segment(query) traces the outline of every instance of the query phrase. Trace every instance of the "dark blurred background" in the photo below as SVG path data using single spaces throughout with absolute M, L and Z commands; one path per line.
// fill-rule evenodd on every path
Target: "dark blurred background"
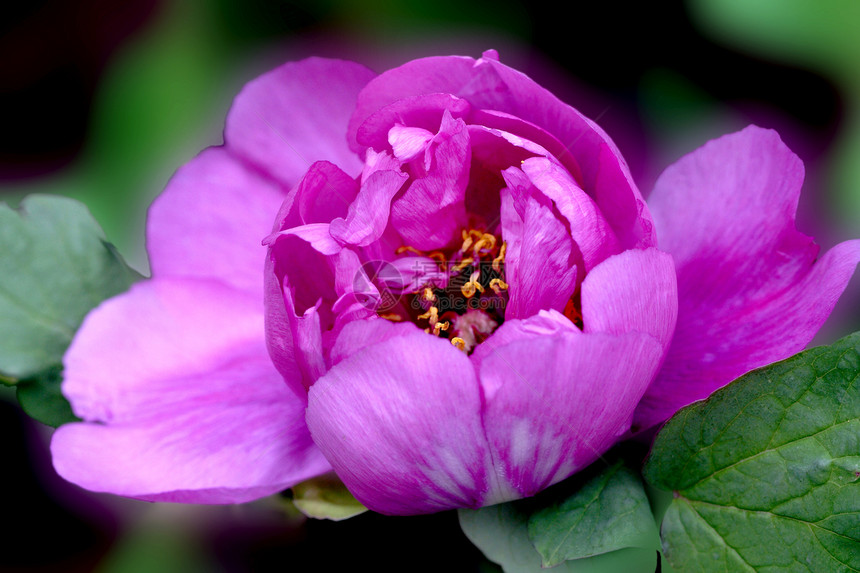
M 0 25 L 0 199 L 14 204 L 27 193 L 57 193 L 84 201 L 126 258 L 145 274 L 148 268 L 143 243 L 144 210 L 175 169 L 206 146 L 220 144 L 223 121 L 232 98 L 246 81 L 286 60 L 321 55 L 357 60 L 379 71 L 419 56 L 458 53 L 477 57 L 485 48 L 497 48 L 503 61 L 526 72 L 603 126 L 622 150 L 640 187 L 646 194 L 663 167 L 710 139 L 752 123 L 776 129 L 808 167 L 797 226 L 825 247 L 860 234 L 860 63 L 860 4 L 849 0 L 718 0 L 618 3 L 572 2 L 564 16 L 548 4 L 507 0 L 367 1 L 165 0 L 49 0 L 9 4 Z M 0 389 L 4 471 L 0 472 L 7 508 L 0 523 L 0 571 L 207 571 L 326 570 L 368 566 L 373 570 L 493 570 L 460 533 L 454 513 L 392 520 L 368 513 L 343 523 L 307 521 L 272 499 L 241 507 L 203 508 L 151 505 L 83 492 L 53 474 L 46 448 L 50 430 L 22 416 L 10 393 Z M 855 278 L 818 341 L 825 343 L 860 327 L 857 309 L 860 282 Z

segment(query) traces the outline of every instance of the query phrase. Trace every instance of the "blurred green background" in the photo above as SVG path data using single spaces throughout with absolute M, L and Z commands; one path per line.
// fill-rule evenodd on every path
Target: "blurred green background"
M 0 199 L 14 204 L 28 193 L 58 193 L 84 201 L 125 257 L 143 274 L 148 271 L 143 239 L 145 209 L 176 168 L 207 146 L 220 144 L 224 118 L 233 97 L 245 82 L 286 60 L 321 55 L 357 60 L 379 71 L 423 55 L 459 53 L 475 56 L 493 46 L 503 61 L 526 72 L 598 122 L 615 138 L 645 194 L 666 165 L 710 139 L 752 123 L 775 128 L 808 168 L 797 226 L 825 247 L 860 234 L 860 34 L 860 4 L 851 0 L 699 0 L 617 4 L 570 2 L 573 16 L 563 16 L 547 4 L 512 1 L 345 1 L 133 0 L 119 3 L 102 0 L 47 0 L 10 6 L 0 26 L 0 95 L 4 119 L 0 132 Z M 23 417 L 8 394 L 1 393 L 5 466 L 2 479 L 10 509 L 0 521 L 0 571 L 260 571 L 363 564 L 378 570 L 402 570 L 401 558 L 419 559 L 413 570 L 461 570 L 447 565 L 455 553 L 464 571 L 493 570 L 463 538 L 453 515 L 385 520 L 367 513 L 346 523 L 308 522 L 271 500 L 232 509 L 156 506 L 82 492 L 53 475 L 47 453 L 48 430 Z M 826 343 L 860 326 L 857 310 L 860 282 L 855 278 L 819 340 Z

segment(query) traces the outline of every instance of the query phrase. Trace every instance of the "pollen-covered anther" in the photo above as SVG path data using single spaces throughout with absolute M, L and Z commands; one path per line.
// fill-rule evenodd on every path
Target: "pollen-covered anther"
M 461 292 L 466 298 L 470 298 L 478 292 L 483 294 L 485 290 L 478 280 L 480 277 L 480 271 L 477 270 L 472 273 L 468 282 L 461 287 Z
M 498 256 L 492 261 L 492 266 L 493 270 L 497 273 L 501 273 L 501 266 L 505 261 L 506 246 L 506 242 L 503 242 L 501 245 Z
M 413 247 L 406 245 L 399 247 L 394 251 L 398 255 L 408 252 L 421 256 L 424 256 L 424 253 Z
M 468 266 L 473 265 L 474 260 L 471 256 L 460 261 L 453 269 L 453 270 L 457 272 L 461 271 Z
M 422 320 L 427 318 L 430 322 L 432 327 L 438 320 L 438 308 L 432 305 L 425 313 L 418 316 L 417 319 Z
M 465 351 L 466 343 L 464 339 L 459 337 L 455 337 L 451 339 L 451 344 L 458 348 L 459 350 L 464 351 Z
M 496 243 L 496 237 L 493 235 L 485 232 L 478 241 L 474 244 L 473 251 L 473 258 L 477 260 L 483 254 L 485 255 L 491 253 L 495 247 Z
M 403 321 L 403 317 L 398 314 L 394 313 L 387 313 L 383 314 L 380 314 L 379 317 L 388 320 L 392 322 L 401 322 Z
M 426 301 L 430 302 L 434 302 L 436 299 L 436 295 L 434 294 L 433 289 L 429 287 L 425 287 L 423 291 L 422 298 Z
M 475 270 L 470 276 L 469 282 L 473 283 L 478 291 L 482 293 L 484 292 L 484 287 L 479 283 L 480 275 L 480 270 Z
M 463 242 L 459 250 L 460 253 L 464 253 L 469 250 L 473 242 L 473 240 L 468 230 L 463 229 L 461 237 L 462 235 Z
M 438 251 L 434 251 L 427 254 L 427 256 L 437 262 L 437 263 L 441 269 L 444 269 L 447 265 L 445 256 L 442 252 Z
M 446 331 L 449 327 L 449 321 L 439 322 L 438 308 L 435 306 L 431 306 L 426 313 L 418 316 L 417 319 L 421 320 L 426 319 L 429 321 L 429 327 L 425 328 L 425 332 L 434 334 L 437 337 L 441 331 Z
M 495 237 L 482 231 L 475 229 L 468 229 L 470 230 L 463 229 L 461 235 L 463 242 L 459 250 L 459 252 L 464 254 L 470 250 L 476 243 L 482 240 L 486 243 L 487 241 L 486 237 L 490 237 L 495 242 Z M 476 254 L 479 248 L 474 248 Z
M 476 289 L 473 283 L 469 282 L 461 286 L 461 292 L 466 298 L 470 298 L 474 296 L 476 292 Z
M 489 286 L 497 295 L 501 295 L 501 291 L 508 289 L 509 285 L 499 278 L 494 278 L 490 280 L 488 287 Z

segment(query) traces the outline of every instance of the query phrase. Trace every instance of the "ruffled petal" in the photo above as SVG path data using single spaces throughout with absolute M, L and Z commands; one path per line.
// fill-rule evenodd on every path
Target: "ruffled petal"
M 503 173 L 508 187 L 502 191 L 501 222 L 503 238 L 507 244 L 505 263 L 506 282 L 509 286 L 509 298 L 505 311 L 506 318 L 523 318 L 535 314 L 540 310 L 563 310 L 567 301 L 574 293 L 577 282 L 577 269 L 574 258 L 578 255 L 569 233 L 554 212 L 552 202 L 533 187 L 531 183 L 519 169 L 510 168 Z
M 379 239 L 387 226 L 392 199 L 402 187 L 408 177 L 404 172 L 391 170 L 377 170 L 368 176 L 361 184 L 361 191 L 349 208 L 348 213 L 344 218 L 334 219 L 331 223 L 331 230 L 332 236 L 342 243 L 360 246 L 365 246 Z
M 433 133 L 420 127 L 410 127 L 396 124 L 389 130 L 388 137 L 388 141 L 391 146 L 393 155 L 401 162 L 407 162 L 414 159 L 425 150 L 434 135 Z
M 362 119 L 355 134 L 357 141 L 351 143 L 355 151 L 361 152 L 365 146 L 380 151 L 394 145 L 390 140 L 390 131 L 399 125 L 423 129 L 433 134 L 438 132 L 445 113 L 456 119 L 464 116 L 471 110 L 468 102 L 446 93 L 431 93 L 414 97 L 408 97 L 394 101 Z M 352 119 L 357 119 L 361 115 L 355 114 Z
M 291 227 L 299 224 L 322 223 L 330 223 L 334 218 L 346 216 L 350 204 L 355 200 L 358 193 L 359 187 L 354 178 L 347 174 L 337 166 L 327 161 L 320 161 L 313 163 L 302 177 L 295 191 L 295 216 L 278 222 L 281 230 L 287 225 Z
M 216 278 L 257 297 L 262 295 L 262 282 L 259 275 L 266 253 L 260 246 L 260 240 L 271 228 L 273 214 L 286 197 L 286 191 L 249 170 L 222 148 L 209 148 L 176 172 L 163 193 L 151 205 L 147 225 L 147 244 L 153 275 L 157 277 L 203 277 Z
M 267 246 L 272 245 L 282 238 L 287 237 L 295 237 L 304 241 L 310 245 L 317 253 L 328 256 L 336 255 L 343 250 L 342 246 L 332 235 L 330 231 L 330 225 L 327 223 L 311 223 L 313 224 L 302 225 L 272 234 L 263 241 L 263 244 Z
M 293 342 L 293 323 L 296 318 L 292 308 L 288 313 L 284 290 L 283 278 L 276 275 L 274 262 L 270 255 L 266 260 L 264 268 L 264 305 L 265 313 L 264 324 L 265 338 L 270 357 L 274 366 L 294 393 L 306 400 L 306 383 L 300 367 Z
M 492 476 L 487 448 L 481 425 L 481 398 L 474 372 L 466 355 L 444 340 L 420 332 L 403 336 L 396 336 L 360 351 L 336 365 L 310 389 L 307 420 L 313 438 L 340 477 L 358 500 L 375 511 L 388 514 L 428 513 L 452 508 L 481 506 L 491 486 L 488 481 Z
M 487 499 L 484 503 L 494 503 L 531 495 L 565 478 L 596 460 L 629 429 L 634 409 L 658 368 L 662 354 L 661 346 L 652 337 L 638 333 L 615 335 L 568 332 L 561 328 L 546 336 L 527 335 L 505 345 L 495 346 L 492 337 L 482 344 L 493 347 L 482 359 L 479 374 L 485 401 L 484 425 L 496 472 L 505 479 L 507 488 L 498 488 L 500 498 Z
M 385 72 L 370 81 L 359 95 L 348 128 L 348 140 L 353 150 L 359 153 L 365 146 L 381 149 L 387 140 L 387 132 L 404 110 L 411 114 L 404 123 L 434 131 L 436 126 L 426 125 L 431 118 L 438 118 L 442 109 L 452 109 L 460 104 L 450 94 L 456 95 L 460 87 L 469 81 L 470 70 L 475 62 L 472 58 L 455 56 L 451 57 L 433 57 L 410 61 L 399 67 Z M 390 112 L 381 111 L 399 100 L 405 100 L 402 105 L 393 105 Z M 462 102 L 467 110 L 469 104 Z
M 842 243 L 816 261 L 818 246 L 795 229 L 794 218 L 803 177 L 803 164 L 782 142 L 775 132 L 752 126 L 740 132 L 715 140 L 670 166 L 659 179 L 650 200 L 660 235 L 661 248 L 674 256 L 678 279 L 679 312 L 676 332 L 663 369 L 637 412 L 636 425 L 643 429 L 663 421 L 681 407 L 704 397 L 748 371 L 787 357 L 803 349 L 826 320 L 860 260 L 860 241 Z
M 470 150 L 468 130 L 462 120 L 455 119 L 446 111 L 443 117 L 440 129 L 428 145 L 428 153 L 432 158 L 428 172 L 412 179 L 410 184 L 391 206 L 391 223 L 401 236 L 406 244 L 415 248 L 428 251 L 446 246 L 457 236 L 467 223 L 468 218 L 464 201 L 465 191 L 469 180 Z
M 196 280 L 153 280 L 133 286 L 132 290 L 101 305 L 87 317 L 66 355 L 63 391 L 84 423 L 67 424 L 56 431 L 51 444 L 55 468 L 61 476 L 86 488 L 145 500 L 202 503 L 237 503 L 269 495 L 330 468 L 312 441 L 303 420 L 304 403 L 286 388 L 268 358 L 262 334 L 260 301 L 221 284 Z
M 351 62 L 318 58 L 309 59 L 285 64 L 248 83 L 236 98 L 227 119 L 224 137 L 229 150 L 245 161 L 288 186 L 295 185 L 311 164 L 319 160 L 326 160 L 357 176 L 362 165 L 359 157 L 349 149 L 346 138 L 347 126 L 359 92 L 375 74 L 364 66 Z
M 373 315 L 373 309 L 361 304 L 361 294 L 354 291 L 358 287 L 366 291 L 367 281 L 357 254 L 348 248 L 343 248 L 329 235 L 325 224 L 311 224 L 275 233 L 268 238 L 269 252 L 264 269 L 265 291 L 264 304 L 266 316 L 265 324 L 266 340 L 273 363 L 293 390 L 301 395 L 327 369 L 323 333 L 343 324 L 343 319 L 353 320 Z M 348 315 L 337 312 L 352 303 L 356 303 Z
M 607 220 L 600 211 L 592 198 L 579 188 L 569 173 L 556 163 L 544 157 L 534 157 L 524 161 L 521 166 L 522 171 L 528 176 L 534 186 L 553 201 L 560 214 L 568 221 L 571 236 L 580 251 L 586 273 L 609 256 L 622 251 L 619 242 Z
M 576 176 L 581 174 L 583 187 L 591 194 L 625 248 L 654 246 L 656 242 L 653 225 L 647 208 L 617 147 L 600 127 L 523 74 L 488 56 L 477 60 L 465 57 L 452 56 L 418 59 L 383 73 L 372 80 L 359 95 L 355 112 L 350 120 L 349 139 L 355 150 L 362 149 L 355 139 L 359 126 L 376 111 L 402 98 L 439 93 L 452 94 L 469 102 L 473 108 L 498 112 L 522 119 L 545 130 L 564 145 L 569 158 L 560 152 L 559 159 L 566 165 L 572 159 L 580 168 L 571 172 Z M 555 152 L 552 143 L 534 139 L 537 143 Z M 501 124 L 491 125 L 514 132 Z M 474 122 L 481 122 L 481 117 L 476 116 Z

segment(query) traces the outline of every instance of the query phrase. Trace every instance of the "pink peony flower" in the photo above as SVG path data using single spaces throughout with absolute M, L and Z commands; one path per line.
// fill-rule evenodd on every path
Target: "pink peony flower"
M 179 171 L 150 211 L 148 239 L 154 277 L 91 312 L 66 355 L 64 392 L 84 422 L 61 427 L 52 441 L 55 468 L 62 476 L 86 488 L 144 499 L 210 503 L 240 502 L 273 493 L 332 468 L 362 503 L 382 513 L 405 514 L 487 505 L 534 494 L 590 464 L 624 435 L 659 424 L 681 407 L 706 396 L 743 373 L 801 350 L 828 317 L 860 258 L 860 240 L 840 244 L 816 261 L 818 247 L 793 227 L 803 167 L 774 132 L 754 127 L 709 143 L 666 170 L 646 205 L 616 147 L 600 128 L 525 76 L 500 63 L 492 50 L 482 58 L 442 57 L 416 60 L 377 76 L 352 62 L 312 59 L 285 65 L 246 85 L 227 117 L 224 146 L 207 150 Z M 259 248 L 280 205 L 273 231 Z

